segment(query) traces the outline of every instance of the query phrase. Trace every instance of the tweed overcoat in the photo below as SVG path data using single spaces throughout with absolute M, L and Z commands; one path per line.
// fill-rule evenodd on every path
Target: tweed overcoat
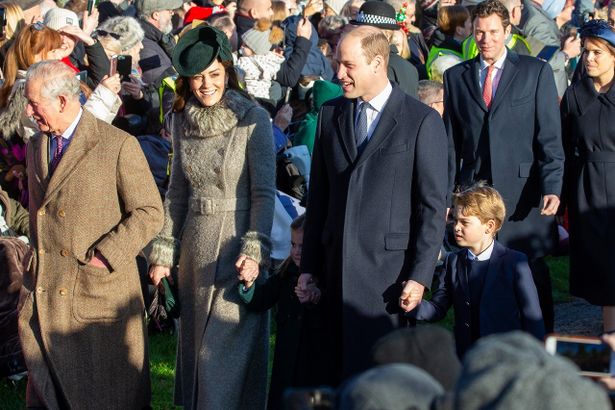
M 154 243 L 149 262 L 170 267 L 179 255 L 178 285 L 181 307 L 176 369 L 175 401 L 188 409 L 263 409 L 266 401 L 268 321 L 267 313 L 249 312 L 238 297 L 235 262 L 241 253 L 249 256 L 261 263 L 261 275 L 269 263 L 270 239 L 274 208 L 275 182 L 275 162 L 271 124 L 267 112 L 235 91 L 228 90 L 220 102 L 210 107 L 203 107 L 192 97 L 183 111 L 174 113 L 172 120 L 174 154 L 170 184 L 165 201 L 165 224 L 160 236 Z
M 22 288 L 19 330 L 24 354 L 29 371 L 27 404 L 34 407 L 84 409 L 135 409 L 149 405 L 150 393 L 149 369 L 144 321 L 144 306 L 135 259 L 138 253 L 161 228 L 163 220 L 162 206 L 158 192 L 144 156 L 135 138 L 101 121 L 84 111 L 70 144 L 52 176 L 49 171 L 49 137 L 43 134 L 36 135 L 29 141 L 27 161 L 30 200 L 29 205 L 31 243 L 34 250 Z M 87 265 L 95 249 L 109 261 L 112 271 Z

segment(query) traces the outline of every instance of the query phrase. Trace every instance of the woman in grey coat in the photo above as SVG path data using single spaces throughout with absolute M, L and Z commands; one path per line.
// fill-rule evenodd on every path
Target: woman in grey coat
M 252 280 L 269 266 L 270 236 L 274 209 L 275 165 L 272 131 L 268 114 L 241 91 L 233 68 L 230 44 L 222 32 L 211 27 L 200 26 L 189 31 L 180 39 L 173 55 L 173 63 L 181 77 L 177 81 L 173 115 L 171 121 L 174 154 L 170 184 L 165 203 L 166 218 L 163 230 L 154 242 L 150 260 L 150 276 L 156 285 L 163 276 L 169 277 L 169 268 L 179 261 L 178 292 L 181 303 L 179 339 L 177 352 L 175 398 L 176 403 L 190 409 L 265 409 L 266 394 L 268 323 L 266 314 L 248 312 L 236 291 L 237 279 Z

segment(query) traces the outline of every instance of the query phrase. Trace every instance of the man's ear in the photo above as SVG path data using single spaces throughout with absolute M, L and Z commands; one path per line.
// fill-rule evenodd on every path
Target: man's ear
M 379 55 L 377 55 L 373 58 L 372 62 L 372 66 L 374 69 L 374 73 L 383 68 L 384 66 L 385 65 L 383 56 Z
M 66 96 L 65 96 L 61 94 L 58 97 L 58 98 L 60 102 L 60 112 L 63 112 L 66 106 L 67 101 Z
M 151 14 L 151 19 L 155 21 L 159 21 L 160 12 L 158 11 L 156 11 Z

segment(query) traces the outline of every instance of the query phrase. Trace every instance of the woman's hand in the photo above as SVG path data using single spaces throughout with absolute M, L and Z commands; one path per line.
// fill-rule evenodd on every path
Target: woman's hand
M 131 76 L 131 81 L 126 81 L 121 83 L 121 87 L 123 92 L 130 95 L 134 100 L 140 100 L 144 97 L 141 85 L 135 80 Z
M 171 269 L 168 267 L 157 265 L 151 265 L 149 269 L 149 273 L 150 279 L 154 286 L 158 286 L 161 280 L 166 277 L 170 284 L 173 284 L 173 280 L 171 274 Z
M 94 30 L 98 27 L 99 23 L 99 11 L 95 6 L 92 11 L 91 16 L 88 12 L 87 9 L 83 11 L 82 28 L 83 32 L 90 36 Z
M 111 76 L 105 76 L 100 82 L 103 86 L 107 88 L 111 91 L 116 94 L 118 94 L 122 87 L 119 74 L 115 73 L 117 74 L 115 74 Z
M 239 272 L 238 279 L 243 282 L 250 285 L 255 281 L 259 274 L 259 265 L 254 259 L 250 258 L 245 255 L 240 255 L 235 264 L 238 274 Z

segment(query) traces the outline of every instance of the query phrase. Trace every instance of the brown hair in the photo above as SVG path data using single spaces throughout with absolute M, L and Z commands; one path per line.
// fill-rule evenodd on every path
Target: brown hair
M 390 50 L 390 45 L 388 40 L 381 30 L 371 32 L 361 36 L 361 47 L 368 64 L 378 55 L 382 56 L 386 65 L 388 65 Z M 349 33 L 352 34 L 354 30 Z
M 176 90 L 175 97 L 172 108 L 174 112 L 180 112 L 184 110 L 186 103 L 192 94 L 189 83 L 190 79 L 189 77 L 180 76 L 176 81 Z M 250 100 L 251 98 L 244 90 L 239 81 L 238 76 L 232 61 L 222 61 L 218 60 L 223 66 L 228 77 L 228 80 L 225 91 L 230 89 L 238 92 Z
M 466 21 L 470 18 L 470 14 L 466 7 L 459 5 L 452 5 L 454 6 L 441 7 L 438 11 L 437 25 L 443 33 L 450 36 L 454 36 L 456 28 L 460 26 L 464 26 Z
M 472 17 L 472 22 L 474 22 L 477 17 L 484 18 L 488 17 L 494 14 L 498 15 L 502 22 L 503 27 L 506 28 L 510 25 L 510 16 L 508 10 L 503 3 L 498 0 L 485 0 L 477 5 L 472 11 L 471 15 Z
M 454 194 L 453 203 L 455 207 L 459 207 L 462 215 L 467 216 L 476 216 L 483 224 L 490 220 L 494 220 L 496 225 L 494 234 L 500 230 L 505 220 L 506 210 L 504 202 L 498 191 L 494 188 L 481 181 L 466 189 Z
M 587 41 L 589 41 L 602 47 L 608 49 L 608 50 L 611 54 L 611 55 L 615 57 L 615 47 L 612 45 L 607 41 L 601 38 L 595 37 L 587 37 L 583 39 L 582 47 L 583 46 L 584 48 Z M 585 55 L 585 51 L 583 54 Z
M 26 70 L 39 59 L 45 59 L 45 55 L 49 52 L 62 46 L 62 37 L 58 32 L 39 23 L 24 27 L 15 38 L 14 43 L 10 46 L 6 54 L 3 70 L 5 81 L 0 90 L 0 108 L 6 107 L 13 86 L 17 78 L 17 74 L 18 70 Z

